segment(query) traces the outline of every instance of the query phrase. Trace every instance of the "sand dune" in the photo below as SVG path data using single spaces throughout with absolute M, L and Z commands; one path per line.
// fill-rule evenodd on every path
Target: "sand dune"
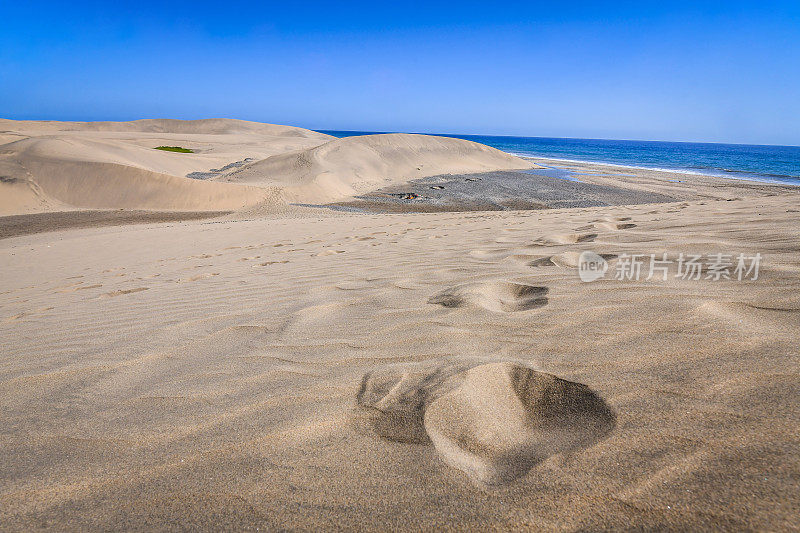
M 286 187 L 286 195 L 294 201 L 324 202 L 337 200 L 399 182 L 440 174 L 510 169 L 532 168 L 536 165 L 490 147 L 473 142 L 452 138 L 405 134 L 384 134 L 337 139 L 307 150 L 275 156 L 249 165 L 228 175 L 226 180 L 244 183 Z
M 7 143 L 0 146 L 0 214 L 11 214 L 82 208 L 113 208 L 167 210 L 202 210 L 213 211 L 237 209 L 268 201 L 279 202 L 279 197 L 273 191 L 250 187 L 185 179 L 187 173 L 205 170 L 249 157 L 258 158 L 319 144 L 328 140 L 329 136 L 298 128 L 224 119 L 188 121 L 158 119 L 129 122 L 99 122 L 77 123 L 0 120 L 0 128 L 5 129 Z M 196 153 L 177 153 L 154 150 L 159 145 L 177 145 L 193 149 Z
M 267 211 L 290 202 L 306 203 L 338 200 L 391 183 L 402 182 L 419 177 L 450 172 L 531 167 L 531 163 L 482 145 L 460 140 L 418 135 L 381 135 L 340 139 L 300 128 L 225 119 L 187 121 L 156 119 L 127 122 L 86 122 L 74 123 L 0 120 L 4 144 L 0 145 L 0 214 L 16 214 L 75 208 L 113 208 L 166 210 L 234 210 L 257 205 Z M 175 153 L 153 149 L 161 145 L 191 148 L 195 153 Z M 196 175 L 207 179 L 186 179 Z
M 41 190 L 35 197 L 44 203 L 50 204 L 49 198 L 55 200 L 53 207 L 63 204 L 76 208 L 114 208 L 164 210 L 205 210 L 212 211 L 240 209 L 275 197 L 275 191 L 253 187 L 239 187 L 220 183 L 202 182 L 147 170 L 128 165 L 105 162 L 59 160 L 54 158 L 40 157 L 26 160 L 25 167 L 35 178 L 23 180 L 11 178 L 18 187 L 26 186 L 33 191 Z M 7 212 L 14 208 L 3 201 Z

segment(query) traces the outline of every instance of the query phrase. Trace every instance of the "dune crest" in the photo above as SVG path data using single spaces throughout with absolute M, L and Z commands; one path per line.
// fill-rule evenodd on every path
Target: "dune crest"
M 274 156 L 251 164 L 230 174 L 226 180 L 257 185 L 269 185 L 286 187 L 286 195 L 296 201 L 327 202 L 358 194 L 391 184 L 441 174 L 531 168 L 538 166 L 519 158 L 490 147 L 462 139 L 413 134 L 379 134 L 336 139 L 311 149 Z
M 32 121 L 20 121 L 0 119 L 0 129 L 27 132 L 126 132 L 149 133 L 204 134 L 258 133 L 276 136 L 288 136 L 314 138 L 325 140 L 331 138 L 330 136 L 302 128 L 225 118 L 212 118 L 195 120 L 163 119 L 146 119 L 120 122 L 108 121 L 86 122 Z

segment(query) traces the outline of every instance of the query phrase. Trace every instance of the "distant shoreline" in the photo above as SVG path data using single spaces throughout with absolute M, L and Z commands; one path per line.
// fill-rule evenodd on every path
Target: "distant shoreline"
M 532 156 L 518 153 L 508 152 L 512 155 L 540 164 L 544 162 L 554 161 L 562 163 L 575 164 L 584 164 L 588 165 L 610 167 L 622 169 L 639 170 L 677 174 L 692 176 L 717 178 L 760 183 L 762 184 L 788 186 L 796 187 L 800 185 L 800 178 L 795 178 L 788 175 L 786 181 L 780 180 L 775 178 L 751 176 L 736 176 L 734 171 L 727 175 L 682 169 L 646 167 L 607 162 L 548 157 Z M 796 179 L 796 182 L 788 181 L 788 179 Z
M 652 171 L 658 171 L 779 184 L 800 185 L 800 147 L 792 146 L 622 140 L 531 137 L 492 136 L 426 133 L 430 135 L 456 138 L 481 143 L 525 159 L 547 159 L 568 163 L 582 163 Z M 380 132 L 317 130 L 338 137 L 375 134 Z

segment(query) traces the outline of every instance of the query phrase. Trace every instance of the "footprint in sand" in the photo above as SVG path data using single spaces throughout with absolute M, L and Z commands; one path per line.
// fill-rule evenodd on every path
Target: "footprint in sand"
M 117 297 L 117 296 L 130 294 L 147 290 L 150 289 L 147 287 L 141 287 L 135 288 L 130 289 L 120 290 L 104 293 L 96 298 L 102 298 Z
M 595 225 L 599 228 L 609 230 L 621 230 L 633 228 L 637 226 L 637 225 L 633 223 L 615 222 L 600 222 Z
M 479 260 L 491 262 L 499 261 L 509 256 L 510 252 L 509 248 L 497 248 L 493 250 L 474 249 L 468 252 L 468 255 Z
M 87 285 L 85 286 L 81 284 L 84 282 L 77 282 L 79 283 L 70 286 L 60 287 L 55 290 L 55 293 L 64 293 L 77 292 L 75 291 L 90 289 L 102 287 L 102 284 Z
M 586 242 L 593 242 L 599 234 L 595 233 L 566 233 L 564 234 L 557 234 L 544 237 L 538 239 L 532 243 L 532 246 L 546 246 L 570 244 L 574 244 Z
M 514 312 L 530 310 L 546 305 L 548 301 L 546 295 L 549 291 L 548 287 L 527 285 L 521 283 L 502 281 L 491 281 L 489 282 L 470 283 L 446 289 L 429 298 L 428 303 L 440 305 L 447 308 L 478 307 L 495 312 Z
M 586 448 L 607 436 L 615 426 L 615 414 L 600 397 L 585 385 L 565 380 L 518 363 L 502 362 L 454 362 L 393 365 L 365 374 L 356 395 L 358 408 L 355 414 L 356 426 L 388 440 L 407 443 L 432 444 L 445 463 L 464 472 L 478 485 L 501 485 L 524 475 L 538 463 L 554 455 Z
M 576 233 L 577 232 L 585 232 L 591 230 L 595 228 L 595 225 L 591 223 L 575 228 Z
M 37 314 L 43 314 L 55 308 L 53 307 L 44 307 L 31 311 L 27 311 L 21 312 L 17 314 L 6 318 L 4 322 L 11 322 L 36 315 Z
M 179 280 L 179 282 L 192 282 L 197 281 L 219 275 L 219 273 L 203 273 L 205 274 L 201 274 L 197 275 L 184 279 Z
M 5 322 L 10 322 L 18 320 L 30 315 L 29 314 L 28 312 L 21 312 L 17 314 L 6 318 Z
M 93 284 L 95 285 L 82 286 L 78 287 L 75 289 L 76 291 L 81 290 L 85 290 L 90 289 L 99 288 L 103 286 L 102 284 Z
M 581 252 L 569 251 L 554 255 L 542 257 L 534 260 L 527 263 L 527 266 L 536 267 L 541 267 L 556 266 L 564 268 L 577 268 L 580 260 Z M 598 254 L 607 261 L 617 258 L 617 254 Z

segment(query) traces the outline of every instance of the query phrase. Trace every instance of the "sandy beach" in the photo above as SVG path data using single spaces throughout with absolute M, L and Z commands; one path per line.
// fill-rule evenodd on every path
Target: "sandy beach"
M 0 530 L 469 530 L 797 530 L 800 507 L 800 304 L 799 188 L 608 165 L 521 158 L 475 143 L 451 138 L 396 134 L 341 139 L 299 128 L 213 118 L 207 121 L 154 120 L 119 123 L 0 122 L 0 262 Z M 577 272 L 582 252 L 594 252 L 608 264 L 605 277 L 584 283 Z M 698 280 L 679 271 L 680 256 L 700 256 Z M 727 275 L 713 276 L 716 255 L 728 257 Z M 758 270 L 736 271 L 739 256 L 752 263 L 758 253 Z M 669 263 L 649 277 L 651 255 Z M 641 276 L 624 267 L 631 258 L 641 259 Z M 160 145 L 185 147 L 194 153 L 156 151 Z

